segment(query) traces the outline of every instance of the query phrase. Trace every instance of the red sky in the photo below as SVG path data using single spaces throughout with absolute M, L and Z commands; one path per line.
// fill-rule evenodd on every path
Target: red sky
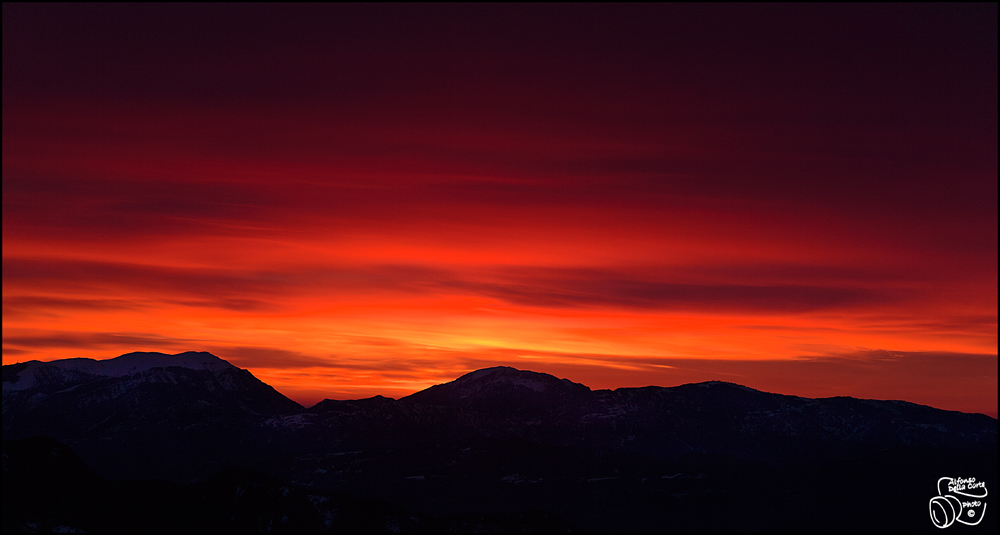
M 901 399 L 948 409 L 997 415 L 997 5 L 494 6 L 122 6 L 3 4 L 3 363 L 75 357 L 108 358 L 132 351 L 210 350 L 308 406 L 323 398 L 398 397 L 482 367 L 502 365 L 551 373 L 597 388 L 676 384 L 717 379 L 786 394 Z

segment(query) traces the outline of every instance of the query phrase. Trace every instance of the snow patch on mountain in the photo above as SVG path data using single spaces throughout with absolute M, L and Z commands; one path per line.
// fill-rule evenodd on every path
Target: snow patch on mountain
M 455 381 L 460 382 L 470 381 L 491 375 L 497 372 L 505 370 L 517 371 L 516 369 L 504 366 L 500 366 L 496 367 L 486 368 L 471 372 L 462 376 Z
M 542 392 L 546 390 L 546 384 L 542 381 L 530 378 L 519 376 L 507 377 L 501 382 L 515 386 L 523 386 L 537 392 Z
M 263 424 L 273 427 L 284 427 L 298 429 L 314 425 L 316 415 L 305 413 L 298 414 L 273 418 L 266 420 Z
M 472 385 L 477 392 L 483 386 L 500 384 L 511 387 L 523 386 L 537 392 L 542 392 L 546 391 L 548 384 L 553 377 L 536 372 L 518 370 L 512 367 L 500 366 L 475 371 L 461 377 L 454 383 L 467 387 Z

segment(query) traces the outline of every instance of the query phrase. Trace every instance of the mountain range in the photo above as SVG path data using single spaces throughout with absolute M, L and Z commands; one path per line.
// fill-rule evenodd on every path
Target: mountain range
M 95 496 L 152 496 L 142 503 L 168 504 L 175 510 L 200 510 L 190 495 L 229 495 L 236 481 L 251 480 L 264 493 L 231 519 L 173 514 L 173 530 L 209 525 L 219 530 L 335 531 L 339 530 L 576 531 L 799 530 L 935 530 L 926 510 L 940 477 L 975 477 L 996 488 L 997 420 L 984 415 L 947 411 L 901 401 L 864 400 L 845 397 L 814 399 L 768 393 L 719 381 L 677 386 L 597 390 L 551 375 L 505 367 L 485 368 L 397 400 L 381 397 L 347 401 L 326 400 L 306 409 L 244 371 L 207 352 L 132 353 L 108 360 L 73 359 L 3 365 L 4 531 L 63 526 L 97 529 L 158 529 L 147 518 L 111 525 L 73 511 L 77 502 L 98 510 Z M 83 489 L 46 510 L 45 480 L 57 487 Z M 995 517 L 988 514 L 974 529 L 996 529 Z M 49 457 L 63 458 L 65 466 L 53 472 Z M 272 514 L 269 523 L 253 514 Z

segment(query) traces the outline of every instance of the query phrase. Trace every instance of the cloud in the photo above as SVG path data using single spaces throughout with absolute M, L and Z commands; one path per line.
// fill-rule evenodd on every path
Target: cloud
M 140 294 L 136 297 L 193 307 L 208 307 L 249 312 L 276 310 L 293 295 L 330 295 L 334 300 L 346 296 L 389 292 L 399 295 L 466 295 L 487 297 L 522 306 L 549 308 L 616 308 L 646 310 L 724 312 L 755 312 L 765 314 L 798 313 L 821 310 L 871 308 L 903 300 L 908 293 L 900 289 L 874 289 L 878 280 L 840 280 L 838 284 L 776 283 L 774 277 L 745 273 L 738 278 L 749 283 L 728 282 L 696 283 L 670 281 L 671 271 L 666 269 L 665 280 L 648 279 L 648 274 L 634 274 L 626 271 L 529 267 L 444 269 L 418 265 L 307 266 L 284 270 L 250 270 L 207 268 L 185 268 L 138 264 L 59 259 L 6 258 L 4 262 L 5 283 L 11 286 L 86 289 L 119 288 Z M 31 304 L 37 308 L 77 306 L 106 307 L 127 302 L 123 300 L 85 300 L 37 298 L 14 298 L 13 306 Z M 691 276 L 681 273 L 681 280 Z M 808 280 L 808 274 L 798 277 Z
M 55 317 L 60 315 L 107 311 L 128 310 L 136 310 L 146 308 L 141 304 L 123 299 L 91 299 L 24 295 L 5 295 L 3 299 L 3 315 L 6 320 L 16 320 L 21 321 L 33 318 Z
M 220 299 L 188 300 L 164 301 L 167 303 L 173 303 L 188 307 L 201 308 L 212 308 L 243 312 L 256 312 L 280 310 L 280 307 L 273 303 L 261 300 L 232 298 L 222 298 Z
M 445 285 L 474 293 L 497 298 L 515 304 L 543 307 L 614 307 L 640 309 L 699 311 L 750 311 L 762 313 L 793 313 L 835 308 L 848 308 L 885 303 L 888 299 L 882 292 L 861 288 L 790 286 L 708 285 L 680 284 L 652 281 L 611 279 L 561 281 L 557 280 L 535 281 L 531 284 L 504 284 L 457 281 Z
M 68 259 L 4 258 L 4 280 L 6 285 L 69 290 L 84 290 L 99 291 L 109 288 L 140 290 L 155 294 L 194 296 L 202 298 L 208 294 L 220 304 L 228 303 L 239 308 L 247 308 L 248 304 L 259 307 L 264 304 L 247 299 L 248 295 L 263 295 L 279 293 L 283 288 L 288 277 L 283 273 L 233 270 L 210 268 L 185 268 L 117 262 L 105 262 Z M 213 301 L 201 299 L 196 301 L 184 300 L 191 306 L 203 306 Z
M 72 348 L 84 350 L 111 348 L 120 348 L 130 351 L 139 351 L 147 347 L 176 347 L 180 345 L 190 345 L 193 340 L 168 337 L 150 333 L 96 332 L 49 331 L 32 334 L 4 334 L 3 343 L 30 349 L 57 348 Z M 25 329 L 18 332 L 31 332 Z
M 13 295 L 9 296 L 5 295 L 3 299 L 3 305 L 14 310 L 41 308 L 58 308 L 92 310 L 104 310 L 109 309 L 116 310 L 123 309 L 142 308 L 137 303 L 122 299 L 84 299 L 41 296 Z

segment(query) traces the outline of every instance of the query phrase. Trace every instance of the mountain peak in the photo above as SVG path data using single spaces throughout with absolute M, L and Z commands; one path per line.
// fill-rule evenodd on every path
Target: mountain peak
M 202 351 L 188 351 L 172 355 L 156 352 L 134 352 L 122 355 L 118 357 L 104 361 L 96 361 L 107 363 L 103 366 L 108 370 L 118 369 L 123 366 L 130 370 L 129 374 L 137 371 L 159 367 L 175 366 L 199 370 L 203 369 L 216 371 L 235 367 L 226 361 L 208 352 Z M 131 371 L 132 367 L 136 371 Z
M 459 377 L 453 382 L 467 381 L 471 381 L 491 375 L 498 372 L 517 373 L 538 373 L 536 372 L 526 371 L 507 366 L 494 366 L 496 367 L 485 368 L 473 371 Z
M 720 387 L 733 388 L 751 392 L 762 392 L 762 391 L 736 383 L 716 380 L 711 380 L 698 383 L 691 383 L 682 386 L 692 386 L 704 388 Z
M 520 370 L 506 365 L 481 369 L 464 375 L 449 384 L 462 385 L 468 385 L 474 383 L 497 385 L 502 385 L 512 388 L 524 387 L 537 392 L 542 392 L 552 389 L 562 389 L 568 386 L 585 387 L 566 379 L 559 379 L 549 374 L 525 370 Z
M 519 391 L 523 394 L 560 396 L 571 393 L 590 392 L 589 388 L 581 384 L 575 383 L 567 379 L 559 379 L 549 374 L 518 369 L 507 366 L 497 366 L 478 370 L 466 374 L 451 382 L 433 386 L 428 389 L 405 397 L 408 401 L 435 404 L 448 404 L 497 395 L 503 396 L 516 395 Z

